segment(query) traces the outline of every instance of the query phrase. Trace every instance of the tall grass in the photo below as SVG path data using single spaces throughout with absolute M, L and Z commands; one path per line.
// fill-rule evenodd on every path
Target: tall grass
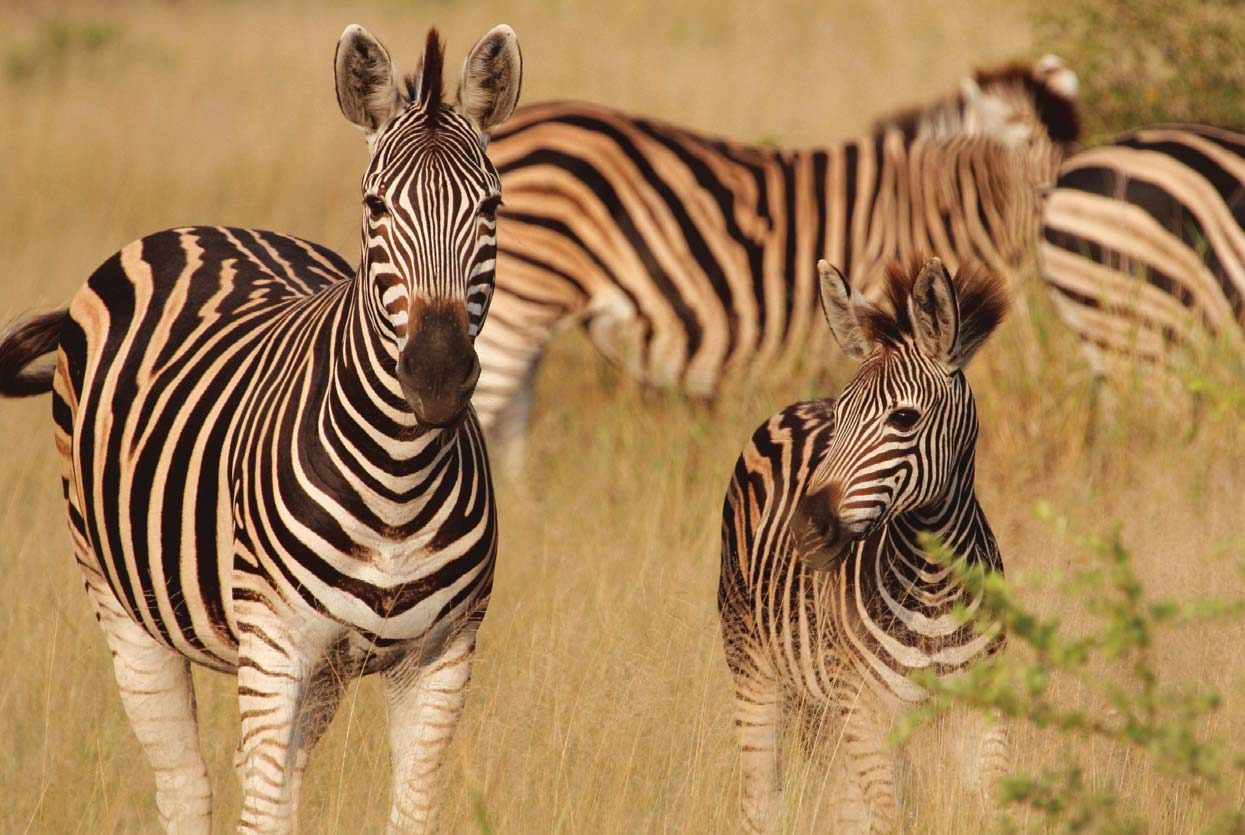
M 546 1 L 412 5 L 391 1 L 367 4 L 185 5 L 142 3 L 6 8 L 0 58 L 23 66 L 0 81 L 2 192 L 0 199 L 0 319 L 65 301 L 98 263 L 134 236 L 172 225 L 202 221 L 281 229 L 355 255 L 364 143 L 336 111 L 329 70 L 334 40 L 349 21 L 369 25 L 409 68 L 426 25 L 436 21 L 448 36 L 452 66 L 478 35 L 501 19 L 516 26 L 527 62 L 525 98 L 579 97 L 608 102 L 746 139 L 808 144 L 854 134 L 881 111 L 949 89 L 971 64 L 1011 57 L 1029 43 L 1024 21 L 979 0 L 917 1 L 901 10 L 883 2 L 663 3 L 647 0 L 592 9 Z M 721 654 L 715 608 L 720 504 L 734 458 L 757 423 L 793 399 L 834 392 L 849 370 L 841 360 L 730 392 L 712 408 L 641 390 L 599 362 L 581 336 L 569 334 L 555 345 L 540 383 L 528 479 L 501 489 L 502 554 L 464 722 L 452 751 L 445 813 L 454 832 L 719 832 L 737 826 L 737 778 L 729 679 Z M 1028 513 L 1042 499 L 1081 526 L 1118 518 L 1144 581 L 1192 599 L 1240 582 L 1232 568 L 1204 556 L 1241 535 L 1242 435 L 1239 413 L 1216 411 L 1190 432 L 1192 417 L 1138 389 L 1119 392 L 1094 415 L 1090 379 L 1040 294 L 1027 294 L 1027 312 L 1008 323 L 970 372 L 981 412 L 979 486 L 1018 594 L 1040 613 L 1062 613 L 1060 594 L 1029 580 L 1077 566 L 1084 556 Z M 147 832 L 156 827 L 151 776 L 116 697 L 107 653 L 68 552 L 47 400 L 2 403 L 0 415 L 0 725 L 0 832 Z M 352 688 L 309 770 L 302 820 L 306 832 L 374 832 L 384 825 L 389 773 L 383 701 L 376 681 Z M 1213 731 L 1235 737 L 1244 730 L 1238 626 L 1222 626 L 1209 639 L 1184 634 L 1160 645 L 1156 658 L 1166 671 L 1226 692 Z M 955 731 L 935 727 L 911 743 L 905 811 L 916 832 L 974 832 L 937 754 L 954 743 Z M 232 771 L 238 713 L 232 678 L 198 671 L 201 723 L 219 809 L 216 831 L 230 832 L 240 797 Z M 1181 832 L 1184 812 L 1160 788 L 1163 779 L 1088 741 L 1084 744 L 1090 785 L 1126 784 L 1155 831 Z M 794 757 L 788 770 L 795 832 L 823 821 L 825 762 Z M 1042 763 L 1063 754 L 1039 736 L 1020 735 L 1017 758 Z

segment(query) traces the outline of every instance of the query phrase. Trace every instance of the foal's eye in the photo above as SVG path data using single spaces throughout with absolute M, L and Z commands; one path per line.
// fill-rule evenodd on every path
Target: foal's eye
M 914 427 L 920 418 L 920 414 L 916 410 L 909 408 L 900 408 L 892 411 L 886 418 L 886 423 L 902 431 L 907 431 Z
M 388 214 L 388 208 L 384 201 L 379 197 L 375 195 L 368 195 L 363 199 L 370 216 L 373 220 L 377 220 Z

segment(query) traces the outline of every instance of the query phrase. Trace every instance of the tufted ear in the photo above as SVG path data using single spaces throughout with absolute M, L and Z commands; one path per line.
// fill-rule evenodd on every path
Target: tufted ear
M 1047 88 L 1069 100 L 1077 100 L 1079 89 L 1079 82 L 1076 73 L 1065 65 L 1063 61 L 1058 56 L 1051 54 L 1045 54 L 1036 64 L 1034 68 L 1034 75 L 1044 83 Z
M 918 347 L 929 357 L 952 369 L 958 352 L 960 317 L 959 304 L 955 288 L 947 271 L 940 259 L 931 257 L 923 266 L 914 284 L 909 300 L 909 315 Z
M 965 77 L 960 80 L 959 86 L 960 96 L 961 100 L 967 109 L 974 107 L 983 99 L 985 95 L 978 82 L 973 77 Z
M 870 306 L 861 295 L 853 291 L 839 270 L 824 260 L 819 260 L 818 264 L 820 295 L 823 312 L 835 339 L 845 353 L 856 359 L 864 359 L 872 352 L 873 346 L 858 318 L 858 308 Z
M 385 47 L 365 29 L 353 23 L 345 29 L 339 41 L 335 57 L 335 78 L 338 104 L 346 118 L 372 138 L 399 111 L 401 104 L 398 71 Z
M 456 109 L 471 120 L 484 136 L 502 124 L 513 112 L 519 99 L 522 77 L 522 58 L 516 34 L 508 25 L 501 24 L 490 31 L 473 47 L 464 62 L 455 101 Z

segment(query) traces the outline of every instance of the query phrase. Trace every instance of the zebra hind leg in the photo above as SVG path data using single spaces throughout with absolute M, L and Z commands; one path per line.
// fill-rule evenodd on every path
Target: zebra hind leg
M 135 733 L 143 747 L 155 775 L 157 809 L 162 827 L 168 833 L 205 835 L 211 831 L 211 787 L 206 765 L 200 747 L 190 663 L 184 656 L 158 642 L 119 608 L 110 593 L 87 585 L 113 657 L 114 670 L 122 702 Z
M 472 618 L 448 641 L 440 654 L 430 659 L 414 651 L 395 666 L 382 672 L 389 708 L 394 788 L 388 828 L 389 833 L 404 832 L 425 833 L 438 831 L 433 794 L 440 789 L 443 757 L 456 729 L 464 706 L 474 655 L 479 618 Z

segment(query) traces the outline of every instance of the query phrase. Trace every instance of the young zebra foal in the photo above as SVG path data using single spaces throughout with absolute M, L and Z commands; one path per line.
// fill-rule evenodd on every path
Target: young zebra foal
M 744 813 L 752 831 L 777 830 L 782 811 L 777 750 L 783 697 L 794 695 L 844 718 L 842 744 L 853 800 L 838 810 L 875 834 L 897 828 L 894 768 L 883 739 L 895 714 L 926 696 L 907 676 L 916 669 L 932 669 L 948 675 L 1002 648 L 1002 634 L 980 634 L 952 617 L 955 604 L 976 608 L 945 570 L 926 558 L 918 544 L 921 533 L 932 533 L 970 562 L 1003 569 L 994 537 L 974 494 L 976 407 L 962 369 L 1003 318 L 1008 303 L 1003 282 L 992 274 L 966 265 L 953 282 L 938 259 L 904 270 L 891 265 L 884 280 L 891 311 L 869 304 L 825 261 L 819 262 L 821 305 L 839 346 L 863 364 L 837 399 L 796 403 L 773 416 L 758 429 L 736 464 L 724 505 L 719 603 L 726 657 L 736 685 L 736 722 L 741 750 Z M 976 781 L 989 786 L 1007 755 L 1003 728 L 992 725 L 979 742 Z
M 0 395 L 27 396 L 50 390 L 73 548 L 111 653 L 122 702 L 155 773 L 157 810 L 165 830 L 181 833 L 211 832 L 211 786 L 198 740 L 190 661 L 237 675 L 241 727 L 242 832 L 286 833 L 295 829 L 299 790 L 309 752 L 327 726 L 350 679 L 378 671 L 388 698 L 394 780 L 389 830 L 429 830 L 440 762 L 464 703 L 477 632 L 491 590 L 497 538 L 491 482 L 481 431 L 469 403 L 480 369 L 473 342 L 484 319 L 493 283 L 499 176 L 483 152 L 490 132 L 513 112 L 521 85 L 521 57 L 514 32 L 504 24 L 487 33 L 466 56 L 454 102 L 443 101 L 441 45 L 433 29 L 416 75 L 402 80 L 384 47 L 360 26 L 346 28 L 334 59 L 340 109 L 368 138 L 371 159 L 362 180 L 362 259 L 356 271 L 329 250 L 288 236 L 245 229 L 199 226 L 157 233 L 130 244 L 100 266 L 66 309 L 25 321 L 0 338 Z M 55 349 L 55 370 L 29 364 Z

